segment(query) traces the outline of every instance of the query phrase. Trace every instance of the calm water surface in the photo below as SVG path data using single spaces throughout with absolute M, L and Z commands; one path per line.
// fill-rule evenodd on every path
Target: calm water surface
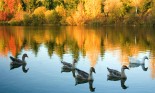
M 0 29 L 0 89 L 0 93 L 91 93 L 89 92 L 103 93 L 155 93 L 155 31 L 149 28 L 127 27 L 118 27 L 120 28 L 112 27 L 49 27 L 11 27 L 9 26 L 5 27 L 1 26 Z M 61 70 L 62 65 L 61 62 L 62 60 L 67 62 L 72 63 L 73 59 L 77 59 L 78 61 L 76 65 L 77 68 L 87 72 L 89 72 L 90 67 L 94 67 L 97 73 L 93 75 L 94 80 L 92 84 L 87 83 L 79 84 L 75 86 L 76 82 L 71 72 L 62 72 L 61 74 L 62 68 Z M 128 56 L 133 56 L 141 60 L 145 55 L 150 59 L 145 61 L 145 66 L 143 69 L 142 66 L 131 68 L 125 71 L 126 72 L 127 80 L 122 84 L 121 80 L 113 81 L 107 80 L 108 70 L 107 72 L 107 67 L 115 69 L 120 71 L 123 64 L 129 66 Z M 12 56 L 20 59 L 24 53 L 28 53 L 28 58 L 26 58 L 27 65 L 26 65 L 25 69 L 29 68 L 30 69 L 26 72 L 20 67 L 10 70 L 11 59 L 8 57 Z

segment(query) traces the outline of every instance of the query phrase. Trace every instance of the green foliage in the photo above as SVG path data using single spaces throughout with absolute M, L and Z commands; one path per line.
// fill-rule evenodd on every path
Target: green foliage
M 10 25 L 15 26 L 19 26 L 23 25 L 23 21 L 14 20 L 10 20 L 12 21 L 9 21 Z
M 31 18 L 32 17 L 28 14 L 24 14 L 23 19 L 24 26 L 25 25 L 30 25 L 32 21 Z

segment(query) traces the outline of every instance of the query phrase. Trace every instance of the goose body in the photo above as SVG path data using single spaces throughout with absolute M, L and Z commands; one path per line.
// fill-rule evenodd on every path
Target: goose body
M 13 62 L 10 64 L 15 65 L 26 65 L 25 58 L 28 57 L 27 54 L 23 54 L 22 59 L 23 60 L 15 58 L 11 56 L 10 57 L 10 58 Z
M 141 66 L 143 70 L 143 71 L 147 71 L 148 68 L 145 67 L 145 59 L 149 59 L 148 58 L 147 56 L 144 56 L 142 60 L 136 59 L 138 58 L 130 57 L 129 58 L 129 67 L 132 68 L 138 67 Z
M 111 69 L 107 67 L 107 69 L 109 72 L 109 73 L 108 77 L 110 78 L 113 77 L 111 78 L 116 78 L 120 79 L 123 78 L 127 78 L 125 74 L 125 70 L 124 72 L 125 69 L 130 69 L 126 66 L 122 66 L 121 71 L 122 72 L 116 71 L 118 70 Z
M 144 56 L 142 60 L 140 60 L 134 57 L 129 57 L 129 61 L 130 63 L 143 64 L 145 63 L 145 59 L 149 59 L 148 58 L 147 56 Z

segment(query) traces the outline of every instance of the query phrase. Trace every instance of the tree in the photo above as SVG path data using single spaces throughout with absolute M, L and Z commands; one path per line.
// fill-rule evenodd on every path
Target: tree
M 106 16 L 110 17 L 110 20 L 107 21 L 113 21 L 111 22 L 115 21 L 116 22 L 118 20 L 122 19 L 122 18 L 124 15 L 125 9 L 124 11 L 123 3 L 119 0 L 106 0 L 104 3 L 104 11 L 106 15 Z
M 102 0 L 85 0 L 85 4 L 84 5 L 86 12 L 86 14 L 90 17 L 94 18 L 101 13 L 101 8 Z
M 136 15 L 138 12 L 138 8 L 141 4 L 142 6 L 142 3 L 145 1 L 143 0 L 129 0 L 131 1 L 131 5 L 135 7 L 135 11 Z
M 54 4 L 53 0 L 42 0 L 43 5 L 48 9 L 50 9 L 48 10 L 54 9 L 54 5 L 52 4 Z

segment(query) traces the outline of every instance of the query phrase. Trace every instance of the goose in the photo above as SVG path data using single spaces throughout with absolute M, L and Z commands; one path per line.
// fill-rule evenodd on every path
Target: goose
M 143 71 L 147 71 L 148 67 L 145 67 L 145 59 L 149 59 L 148 58 L 147 56 L 144 56 L 141 62 L 140 60 L 133 57 L 129 57 L 129 67 L 132 68 L 138 67 L 141 66 L 143 70 Z
M 92 72 L 96 73 L 94 68 L 92 67 L 91 66 L 90 71 L 89 75 L 88 73 L 77 68 L 75 69 L 77 73 L 76 78 L 75 76 L 75 81 L 76 81 L 75 85 L 87 83 L 89 83 L 89 88 L 91 92 L 94 92 L 95 90 L 94 86 L 93 88 L 93 84 L 94 78 L 93 80 Z
M 120 79 L 123 78 L 121 79 L 126 78 L 127 78 L 125 74 L 125 69 L 129 69 L 127 66 L 123 65 L 121 69 L 121 72 L 117 71 L 118 70 L 111 69 L 107 67 L 107 69 L 109 72 L 108 78 L 109 77 L 111 77 Z
M 148 58 L 147 56 L 144 56 L 142 60 L 136 59 L 138 58 L 130 57 L 129 58 L 129 62 L 131 63 L 144 64 L 145 63 L 145 59 L 149 59 Z
M 22 65 L 26 64 L 25 58 L 29 56 L 27 54 L 23 54 L 22 59 L 23 60 L 15 58 L 11 56 L 10 57 L 10 58 L 13 62 L 10 64 L 17 65 Z
M 75 64 L 78 62 L 76 61 L 78 60 L 74 59 L 72 64 L 70 63 L 69 63 L 62 61 L 60 62 L 63 64 L 62 71 L 63 73 L 63 71 L 66 72 L 64 71 L 69 72 L 73 69 L 75 69 Z
M 86 72 L 76 68 L 75 71 L 76 69 L 77 73 L 76 79 L 78 80 L 79 78 L 79 80 L 88 81 L 93 81 L 93 79 L 92 72 L 96 73 L 94 68 L 92 67 L 91 66 L 89 74 Z
M 23 72 L 27 73 L 29 69 L 28 67 L 27 69 L 25 68 L 27 64 L 25 60 L 26 57 L 28 57 L 27 54 L 23 54 L 22 59 L 22 60 L 15 58 L 14 59 L 11 55 L 10 58 L 13 62 L 10 63 L 10 70 L 14 69 L 15 68 L 19 68 L 21 65 L 22 67 Z

